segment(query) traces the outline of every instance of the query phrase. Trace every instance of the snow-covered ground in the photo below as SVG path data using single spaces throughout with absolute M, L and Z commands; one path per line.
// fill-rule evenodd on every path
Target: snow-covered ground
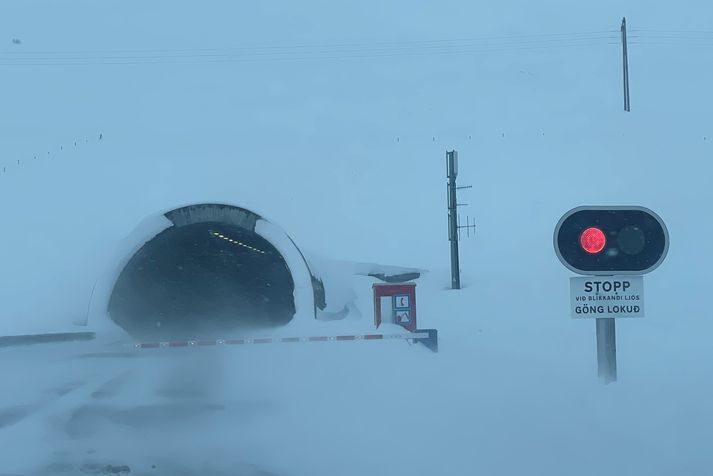
M 257 474 L 295 475 L 330 474 L 568 474 L 589 475 L 612 474 L 705 474 L 711 463 L 710 442 L 713 437 L 710 414 L 708 346 L 706 336 L 656 335 L 645 320 L 620 324 L 620 382 L 605 387 L 595 378 L 593 322 L 570 322 L 561 311 L 559 322 L 542 314 L 507 318 L 506 314 L 485 315 L 482 306 L 471 306 L 464 292 L 434 291 L 422 294 L 424 322 L 439 326 L 441 350 L 438 354 L 401 342 L 329 342 L 207 349 L 140 351 L 140 357 L 102 357 L 93 344 L 71 344 L 1 350 L 4 396 L 3 461 L 9 474 L 78 474 L 82 465 L 129 465 L 134 474 Z M 498 295 L 497 289 L 485 287 L 482 291 Z
M 710 41 L 711 3 L 698 1 L 687 5 L 607 2 L 500 2 L 486 7 L 465 2 L 357 2 L 351 5 L 313 1 L 247 5 L 230 2 L 52 2 L 42 0 L 0 4 L 0 128 L 0 207 L 4 226 L 0 245 L 0 334 L 66 330 L 86 311 L 92 288 L 121 240 L 149 214 L 191 202 L 222 201 L 252 209 L 284 228 L 301 248 L 321 257 L 429 268 L 418 286 L 419 325 L 440 329 L 440 353 L 401 342 L 349 342 L 147 353 L 137 357 L 80 356 L 106 350 L 104 342 L 0 349 L 0 474 L 75 474 L 106 465 L 130 465 L 133 474 L 380 475 L 410 474 L 559 475 L 707 475 L 713 473 L 713 359 L 710 312 L 705 300 L 713 283 L 708 247 L 713 146 Z M 552 250 L 552 230 L 562 213 L 579 204 L 643 204 L 659 213 L 667 223 L 672 242 L 666 262 L 645 280 L 647 318 L 617 323 L 619 382 L 606 386 L 597 381 L 593 322 L 572 321 L 568 314 L 568 273 Z M 461 242 L 464 290 L 449 291 L 445 206 L 445 150 L 453 148 L 460 152 L 460 183 L 475 186 L 461 195 L 478 226 L 476 238 Z M 345 49 L 317 57 L 294 52 L 218 63 L 203 61 L 205 49 L 243 47 L 361 44 L 351 59 L 336 59 Z M 630 51 L 632 113 L 621 112 L 619 21 L 625 13 L 633 36 Z M 361 320 L 324 324 L 324 333 L 367 328 L 371 319 L 370 280 L 353 279 Z M 492 47 L 439 49 L 418 47 L 410 41 L 485 38 Z M 137 55 L 136 49 L 160 57 L 151 64 L 96 64 L 95 56 Z M 200 57 L 178 62 L 160 59 L 185 48 Z M 575 34 L 604 31 L 587 45 L 576 46 Z M 510 45 L 521 34 L 537 48 Z M 375 54 L 378 44 L 391 55 Z

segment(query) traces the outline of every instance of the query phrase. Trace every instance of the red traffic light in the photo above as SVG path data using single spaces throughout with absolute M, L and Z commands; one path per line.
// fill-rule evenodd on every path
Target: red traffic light
M 618 275 L 622 274 L 643 275 L 655 269 L 665 258 L 668 248 L 668 232 L 661 218 L 652 211 L 643 207 L 633 206 L 584 206 L 570 210 L 559 221 L 554 232 L 554 247 L 559 260 L 570 270 L 583 275 Z
M 583 250 L 590 254 L 596 254 L 602 251 L 606 245 L 606 238 L 604 232 L 600 229 L 596 227 L 590 227 L 585 229 L 580 236 L 580 244 Z

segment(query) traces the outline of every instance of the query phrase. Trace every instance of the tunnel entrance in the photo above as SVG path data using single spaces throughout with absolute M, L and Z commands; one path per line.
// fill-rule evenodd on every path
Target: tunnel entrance
M 254 220 L 252 227 L 220 220 L 178 223 L 174 219 L 174 225 L 162 231 L 145 243 L 128 261 L 115 282 L 109 302 L 108 311 L 112 320 L 134 337 L 167 339 L 178 338 L 221 337 L 233 331 L 279 326 L 288 323 L 295 314 L 294 283 L 292 274 L 284 258 L 272 244 L 254 231 Z

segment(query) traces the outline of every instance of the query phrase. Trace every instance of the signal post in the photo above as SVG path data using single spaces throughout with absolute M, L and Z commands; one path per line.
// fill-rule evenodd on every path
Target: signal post
M 554 237 L 555 252 L 563 265 L 572 271 L 585 277 L 570 277 L 570 302 L 572 319 L 596 318 L 596 328 L 598 373 L 607 383 L 617 381 L 615 318 L 644 317 L 644 294 L 643 275 L 657 268 L 665 258 L 669 244 L 668 232 L 662 219 L 652 211 L 643 207 L 609 207 L 591 206 L 572 209 L 562 217 L 555 228 Z

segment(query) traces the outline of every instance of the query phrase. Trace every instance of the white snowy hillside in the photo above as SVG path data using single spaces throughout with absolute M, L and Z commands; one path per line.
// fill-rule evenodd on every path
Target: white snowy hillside
M 419 327 L 439 329 L 439 353 L 402 342 L 329 342 L 208 349 L 166 349 L 126 354 L 95 342 L 0 348 L 0 475 L 103 474 L 190 475 L 530 475 L 703 476 L 713 473 L 713 353 L 708 295 L 713 283 L 708 237 L 712 236 L 713 80 L 713 5 L 709 3 L 516 1 L 490 2 L 393 2 L 63 1 L 1 2 L 0 8 L 0 336 L 73 330 L 87 316 L 92 292 L 126 239 L 152 215 L 196 203 L 223 203 L 250 210 L 283 229 L 306 256 L 326 265 L 329 290 L 351 312 L 345 320 L 311 322 L 310 331 L 326 335 L 373 331 L 372 270 L 428 269 L 416 282 Z M 671 245 L 664 264 L 645 278 L 646 318 L 617 321 L 618 382 L 607 386 L 597 379 L 594 321 L 569 318 L 569 271 L 556 259 L 551 236 L 562 214 L 578 205 L 641 205 L 656 211 L 667 224 Z M 475 233 L 460 242 L 463 290 L 450 290 L 445 153 L 458 150 L 460 194 L 462 220 L 475 218 Z M 623 112 L 620 22 L 626 15 L 632 112 Z

